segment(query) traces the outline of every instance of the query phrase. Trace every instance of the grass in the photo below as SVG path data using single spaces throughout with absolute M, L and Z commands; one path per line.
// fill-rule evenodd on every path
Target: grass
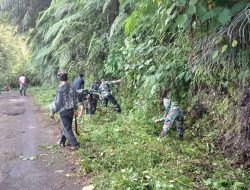
M 177 133 L 173 130 L 167 138 L 159 138 L 158 135 L 161 129 L 161 125 L 157 125 L 152 122 L 151 116 L 140 110 L 130 111 L 126 110 L 121 114 L 117 114 L 110 108 L 106 109 L 101 107 L 97 114 L 90 117 L 85 115 L 81 122 L 80 127 L 81 134 L 79 140 L 81 144 L 81 148 L 78 152 L 81 161 L 82 173 L 85 174 L 93 173 L 93 182 L 97 190 L 165 190 L 169 189 L 184 190 L 195 189 L 248 190 L 250 182 L 250 172 L 243 169 L 243 166 L 235 166 L 235 161 L 227 158 L 215 145 L 216 138 L 218 138 L 217 127 L 206 129 L 211 123 L 210 120 L 216 120 L 216 118 L 209 118 L 208 116 L 197 122 L 195 127 L 203 129 L 199 131 L 200 135 L 193 131 L 193 127 L 187 128 L 185 135 L 185 139 L 182 141 L 177 138 Z M 51 100 L 51 93 L 56 91 L 48 90 L 44 91 L 36 89 L 33 94 L 40 105 L 48 106 Z M 217 106 L 219 111 L 222 109 Z

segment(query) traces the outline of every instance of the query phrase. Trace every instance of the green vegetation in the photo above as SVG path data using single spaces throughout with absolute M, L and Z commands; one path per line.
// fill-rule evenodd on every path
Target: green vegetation
M 81 139 L 82 148 L 79 152 L 82 161 L 81 166 L 84 173 L 93 173 L 96 186 L 100 189 L 248 189 L 250 182 L 248 168 L 250 167 L 249 128 L 249 115 L 250 105 L 246 91 L 250 86 L 250 52 L 249 48 L 250 34 L 250 5 L 248 0 L 145 0 L 141 1 L 137 0 L 53 0 L 48 8 L 39 14 L 35 28 L 30 30 L 28 43 L 31 51 L 31 58 L 30 62 L 36 73 L 35 79 L 46 85 L 56 83 L 56 74 L 60 69 L 69 72 L 71 80 L 78 72 L 84 72 L 89 85 L 93 79 L 107 78 L 105 79 L 122 78 L 122 83 L 115 91 L 123 111 L 121 115 L 117 115 L 108 110 L 102 108 L 98 114 L 90 118 L 85 117 L 82 124 L 83 128 Z M 161 92 L 166 89 L 170 89 L 174 98 L 185 111 L 185 123 L 186 133 L 184 142 L 177 140 L 175 131 L 167 139 L 159 139 L 158 136 L 161 126 L 153 124 L 153 120 L 161 116 L 162 110 L 159 104 Z M 40 105 L 49 107 L 54 98 L 55 90 L 37 88 L 33 93 Z M 13 65 L 14 59 L 8 59 Z
M 11 23 L 14 24 L 19 31 L 23 32 L 27 31 L 30 28 L 35 26 L 35 22 L 37 18 L 39 11 L 43 10 L 49 6 L 51 2 L 51 0 L 44 0 L 40 1 L 36 0 L 2 0 L 0 1 L 1 5 L 1 10 L 8 18 Z
M 229 117 L 222 121 L 218 115 L 222 112 L 226 112 L 228 108 L 228 99 L 222 101 L 216 98 L 213 117 L 207 116 L 198 122 L 193 126 L 186 125 L 185 141 L 178 140 L 176 132 L 173 130 L 168 138 L 159 138 L 158 135 L 161 129 L 161 125 L 154 125 L 152 115 L 145 114 L 140 106 L 136 111 L 127 112 L 118 115 L 110 108 L 106 109 L 101 106 L 96 115 L 90 117 L 86 116 L 81 120 L 79 120 L 81 133 L 80 139 L 81 147 L 78 153 L 81 158 L 79 165 L 82 169 L 82 174 L 93 174 L 93 182 L 98 189 L 160 189 L 217 189 L 246 190 L 250 182 L 250 173 L 244 170 L 243 165 L 236 166 L 234 162 L 238 159 L 228 159 L 214 143 L 223 129 L 221 122 L 229 120 L 227 124 L 231 122 Z M 33 90 L 36 100 L 47 109 L 54 96 L 54 89 L 45 89 L 37 88 Z
M 0 20 L 0 71 L 1 69 L 0 76 L 0 83 L 4 84 L 5 83 L 9 83 L 16 84 L 18 79 L 18 77 L 21 73 L 22 72 L 27 72 L 28 70 L 28 66 L 29 64 L 27 60 L 29 53 L 24 41 L 21 37 L 13 35 L 13 29 L 10 25 L 6 24 L 6 20 Z

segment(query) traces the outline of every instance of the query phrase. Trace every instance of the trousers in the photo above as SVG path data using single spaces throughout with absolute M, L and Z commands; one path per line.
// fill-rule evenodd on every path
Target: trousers
M 66 110 L 60 113 L 61 129 L 61 139 L 60 143 L 65 143 L 67 139 L 68 140 L 71 146 L 77 146 L 78 144 L 78 143 L 72 129 L 72 124 L 74 113 L 74 109 L 69 109 L 71 110 Z

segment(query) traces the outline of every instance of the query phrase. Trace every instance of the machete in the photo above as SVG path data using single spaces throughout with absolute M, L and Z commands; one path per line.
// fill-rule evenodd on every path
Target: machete
M 76 135 L 80 136 L 79 135 L 78 130 L 77 126 L 78 128 L 77 123 L 77 117 L 75 113 L 75 119 L 74 117 L 75 121 L 75 131 Z

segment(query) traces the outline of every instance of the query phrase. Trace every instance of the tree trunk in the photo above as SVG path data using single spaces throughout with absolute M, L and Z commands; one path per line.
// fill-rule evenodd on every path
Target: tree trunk
M 120 3 L 119 5 L 119 0 L 111 0 L 110 5 L 108 7 L 108 21 L 109 25 L 113 25 L 112 24 L 118 15 L 119 13 L 119 9 Z

